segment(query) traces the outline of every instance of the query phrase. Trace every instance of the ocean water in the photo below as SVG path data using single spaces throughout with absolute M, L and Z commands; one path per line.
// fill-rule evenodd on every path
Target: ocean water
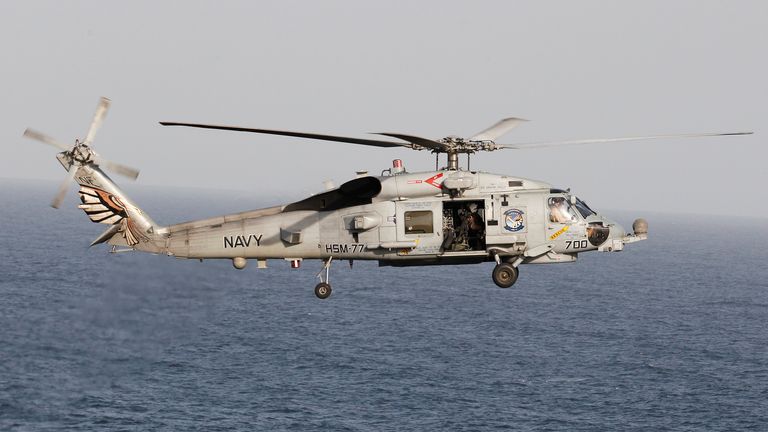
M 509 290 L 497 289 L 490 280 L 491 264 L 449 267 L 381 268 L 370 262 L 336 263 L 332 269 L 333 296 L 324 302 L 313 296 L 319 262 L 305 262 L 300 270 L 291 270 L 287 262 L 271 261 L 269 269 L 234 270 L 228 261 L 188 261 L 142 254 L 107 254 L 105 247 L 86 248 L 103 229 L 77 210 L 74 192 L 59 212 L 47 207 L 56 185 L 7 180 L 0 183 L 0 431 L 287 430 L 391 431 L 395 430 L 768 430 L 768 220 L 694 215 L 609 214 L 628 226 L 636 215 L 650 219 L 650 241 L 629 245 L 623 253 L 584 253 L 575 264 L 522 267 L 519 282 Z M 214 194 L 172 189 L 138 189 L 129 193 L 161 224 L 273 204 L 245 194 Z

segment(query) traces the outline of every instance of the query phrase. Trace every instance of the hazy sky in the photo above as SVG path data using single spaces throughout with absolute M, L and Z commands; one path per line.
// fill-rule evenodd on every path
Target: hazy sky
M 362 168 L 376 174 L 401 157 L 410 171 L 433 169 L 434 159 L 429 153 L 229 132 L 161 127 L 160 120 L 215 123 L 358 136 L 371 132 L 399 132 L 437 138 L 452 134 L 468 136 L 504 117 L 517 116 L 531 120 L 499 141 L 505 143 L 650 134 L 754 130 L 750 137 L 695 139 L 490 153 L 473 158 L 473 168 L 543 180 L 560 187 L 569 187 L 597 208 L 720 214 L 768 215 L 765 126 L 768 115 L 768 1 L 633 1 L 521 2 L 306 1 L 146 2 L 0 1 L 0 39 L 3 85 L 0 101 L 3 177 L 60 180 L 65 174 L 54 158 L 55 150 L 20 137 L 28 125 L 69 143 L 84 135 L 100 95 L 113 99 L 112 109 L 94 144 L 103 156 L 142 169 L 139 184 L 251 190 L 256 195 L 282 194 L 291 199 L 320 190 L 328 177 L 339 184 Z

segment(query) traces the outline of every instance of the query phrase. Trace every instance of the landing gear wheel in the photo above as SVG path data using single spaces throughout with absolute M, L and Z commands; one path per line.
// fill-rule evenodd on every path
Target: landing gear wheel
M 502 263 L 497 265 L 494 269 L 492 273 L 492 278 L 494 282 L 498 287 L 503 288 L 508 288 L 512 286 L 516 281 L 518 277 L 519 272 L 517 268 L 508 263 Z
M 316 296 L 321 299 L 325 299 L 329 297 L 331 295 L 332 291 L 330 284 L 322 282 L 318 284 L 317 284 L 314 290 Z

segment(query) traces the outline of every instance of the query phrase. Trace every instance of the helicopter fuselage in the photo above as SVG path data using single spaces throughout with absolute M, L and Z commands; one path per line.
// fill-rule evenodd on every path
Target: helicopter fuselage
M 477 263 L 485 261 L 520 260 L 517 264 L 569 262 L 576 260 L 578 253 L 594 250 L 616 251 L 632 239 L 621 226 L 597 214 L 569 193 L 539 181 L 480 172 L 442 170 L 433 172 L 401 173 L 378 177 L 359 177 L 337 188 L 292 204 L 168 226 L 162 233 L 166 241 L 159 252 L 180 258 L 249 260 L 284 259 L 294 261 L 311 259 L 377 260 L 383 266 Z

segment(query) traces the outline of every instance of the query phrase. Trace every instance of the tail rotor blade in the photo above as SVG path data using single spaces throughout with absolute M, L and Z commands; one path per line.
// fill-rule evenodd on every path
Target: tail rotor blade
M 52 208 L 59 208 L 65 197 L 71 183 L 74 178 L 78 168 L 74 166 L 70 166 L 67 177 L 64 180 L 59 187 L 58 191 L 51 204 Z
M 88 132 L 84 141 L 85 145 L 91 145 L 92 142 L 106 115 L 110 105 L 111 101 L 105 97 L 101 97 Z
M 24 137 L 36 140 L 55 147 L 65 151 L 69 150 L 71 146 L 68 146 L 64 144 L 59 142 L 52 138 L 46 135 L 36 131 L 28 128 L 25 131 L 23 135 Z
M 96 163 L 99 165 L 103 166 L 116 173 L 131 179 L 134 180 L 137 178 L 140 172 L 136 169 L 117 163 L 101 158 L 97 158 Z

